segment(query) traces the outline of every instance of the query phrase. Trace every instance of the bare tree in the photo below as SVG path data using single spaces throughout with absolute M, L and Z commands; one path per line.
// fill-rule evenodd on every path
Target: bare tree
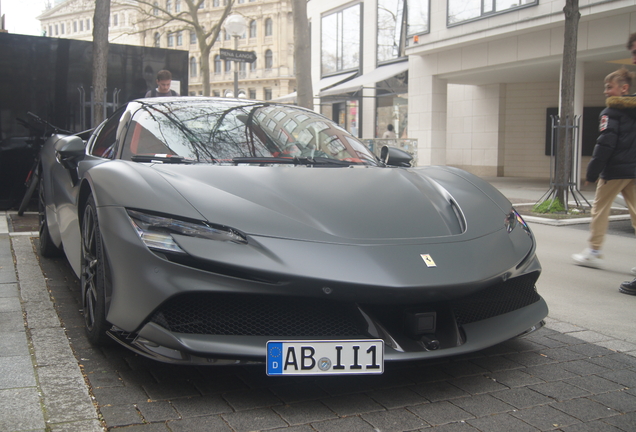
M 563 53 L 561 87 L 561 94 L 559 110 L 559 138 L 556 149 L 555 198 L 567 207 L 567 203 L 572 164 L 574 131 L 573 127 L 574 123 L 574 91 L 576 71 L 578 25 L 580 17 L 579 0 L 567 0 L 563 10 L 565 15 L 564 46 Z
M 171 22 L 171 31 L 194 31 L 201 54 L 201 69 L 203 89 L 203 95 L 210 96 L 210 52 L 222 28 L 222 24 L 230 13 L 234 4 L 234 0 L 228 0 L 220 18 L 210 28 L 206 29 L 205 23 L 201 23 L 199 13 L 203 14 L 203 8 L 204 0 L 182 0 L 186 5 L 185 10 L 179 12 L 168 10 L 159 3 L 165 5 L 165 2 L 156 2 L 152 0 L 137 0 L 141 19 L 136 23 L 146 31 L 160 30 Z
M 95 0 L 95 7 L 93 21 L 93 39 L 92 80 L 94 95 L 96 103 L 94 113 L 93 124 L 97 125 L 104 120 L 103 107 L 102 103 L 104 94 L 107 87 L 107 70 L 109 46 L 108 35 L 108 30 L 110 11 L 110 0 Z
M 295 71 L 297 86 L 297 105 L 310 109 L 314 109 L 313 90 L 311 76 L 311 53 L 309 27 L 307 16 L 307 0 L 292 0 L 292 5 L 294 29 L 294 57 Z

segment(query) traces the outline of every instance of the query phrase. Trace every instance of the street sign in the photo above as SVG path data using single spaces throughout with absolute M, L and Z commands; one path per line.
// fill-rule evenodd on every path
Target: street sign
M 220 59 L 225 60 L 230 60 L 234 61 L 251 63 L 255 61 L 257 57 L 255 51 L 243 51 L 228 49 L 220 48 Z

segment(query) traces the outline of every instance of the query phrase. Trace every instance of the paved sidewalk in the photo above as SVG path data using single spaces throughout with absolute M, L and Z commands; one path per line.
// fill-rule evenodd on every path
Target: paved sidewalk
M 270 421 L 277 430 L 302 431 L 394 430 L 477 431 L 541 430 L 584 431 L 636 431 L 636 346 L 571 324 L 548 319 L 545 331 L 521 342 L 512 341 L 477 355 L 435 363 L 397 370 L 389 369 L 385 377 L 374 381 L 375 390 L 361 388 L 356 395 L 337 388 L 334 381 L 306 382 L 301 391 L 290 383 L 271 388 L 245 387 L 248 378 L 262 386 L 266 377 L 245 377 L 242 371 L 234 382 L 243 384 L 218 395 L 210 393 L 208 382 L 191 387 L 192 377 L 170 384 L 175 371 L 150 362 L 147 370 L 133 369 L 127 373 L 111 371 L 117 385 L 94 372 L 101 371 L 87 361 L 85 376 L 69 344 L 70 335 L 60 322 L 55 306 L 65 308 L 64 313 L 77 315 L 75 295 L 59 286 L 62 282 L 45 278 L 31 239 L 37 232 L 15 233 L 7 222 L 7 212 L 0 212 L 0 431 L 101 432 L 110 427 L 149 431 L 199 431 L 218 430 L 194 425 L 213 424 L 187 413 L 199 399 L 207 405 L 212 401 L 224 407 L 208 415 L 226 430 L 255 430 Z M 534 202 L 548 189 L 542 180 L 489 179 L 514 202 Z M 213 369 L 191 372 L 206 379 L 222 380 L 224 372 Z M 130 401 L 120 398 L 125 387 L 141 396 Z M 170 411 L 170 415 L 154 412 L 160 407 Z M 154 383 L 157 376 L 162 376 L 167 382 Z M 154 384 L 143 383 L 152 374 Z M 91 384 L 99 403 L 90 393 Z M 264 398 L 271 406 L 259 405 Z
M 54 307 L 30 237 L 38 232 L 10 233 L 6 212 L 0 212 L 0 431 L 100 432 L 104 430 L 100 422 L 85 380 Z

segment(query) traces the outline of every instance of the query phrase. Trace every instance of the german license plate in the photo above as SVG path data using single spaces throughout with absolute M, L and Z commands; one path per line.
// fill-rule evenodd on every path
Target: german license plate
M 268 341 L 267 346 L 267 375 L 317 375 L 382 374 L 384 363 L 384 344 L 382 340 L 302 341 Z

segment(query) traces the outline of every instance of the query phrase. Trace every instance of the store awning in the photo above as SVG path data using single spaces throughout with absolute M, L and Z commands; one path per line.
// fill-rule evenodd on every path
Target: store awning
M 319 92 L 319 96 L 323 97 L 355 92 L 367 87 L 372 83 L 374 88 L 376 83 L 383 81 L 408 70 L 408 61 L 398 63 L 394 63 L 387 65 L 381 66 L 368 73 L 355 78 L 351 80 Z
M 297 92 L 292 92 L 292 93 L 272 99 L 272 102 L 283 103 L 295 103 L 297 95 Z
M 339 83 L 350 78 L 358 72 L 350 72 L 348 73 L 342 74 L 326 77 L 320 80 L 318 85 L 319 91 L 326 89 Z M 286 103 L 294 103 L 296 100 L 297 92 L 292 92 L 292 93 L 272 99 L 273 102 Z

